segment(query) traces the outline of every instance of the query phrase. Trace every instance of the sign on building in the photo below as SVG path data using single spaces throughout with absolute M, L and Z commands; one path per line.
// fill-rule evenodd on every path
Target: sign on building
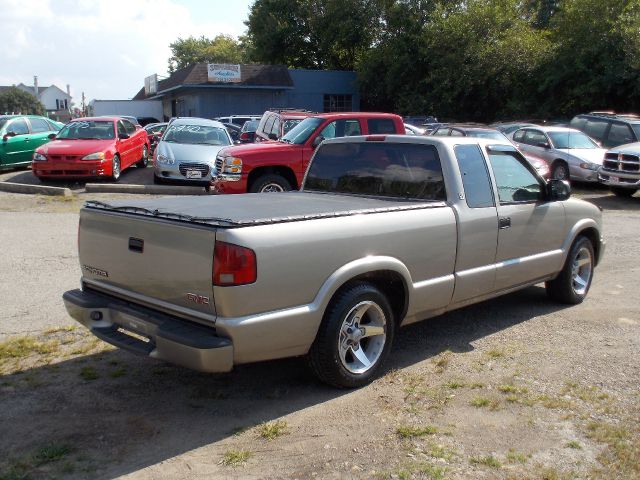
M 241 82 L 241 72 L 240 65 L 224 64 L 208 64 L 208 81 L 213 82 L 238 83 Z
M 146 77 L 144 81 L 144 88 L 145 94 L 146 96 L 156 94 L 157 92 L 158 85 L 158 81 L 157 74 L 153 74 L 153 75 Z

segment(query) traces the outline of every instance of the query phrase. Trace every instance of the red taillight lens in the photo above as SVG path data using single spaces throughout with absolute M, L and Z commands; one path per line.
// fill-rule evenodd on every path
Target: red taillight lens
M 233 286 L 254 283 L 257 277 L 256 258 L 255 252 L 248 248 L 224 242 L 216 241 L 214 251 L 213 274 L 213 284 L 219 286 Z
M 243 132 L 242 134 L 241 132 L 240 139 L 243 140 L 249 140 L 249 133 L 245 132 Z

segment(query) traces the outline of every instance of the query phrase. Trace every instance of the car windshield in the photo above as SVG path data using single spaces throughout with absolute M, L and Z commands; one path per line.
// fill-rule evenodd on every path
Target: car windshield
M 495 131 L 471 130 L 473 131 L 468 132 L 468 135 L 473 137 L 480 138 L 499 140 L 504 141 L 509 139 L 502 133 L 497 131 Z
M 290 120 L 285 120 L 283 124 L 283 133 L 286 134 L 302 121 L 302 119 L 288 119 Z
M 311 135 L 322 122 L 323 118 L 309 117 L 301 121 L 286 134 L 281 139 L 283 142 L 295 144 L 303 144 Z
M 226 129 L 205 125 L 172 125 L 168 127 L 163 136 L 162 141 L 166 142 L 186 144 L 211 145 L 223 146 L 230 145 L 230 143 Z
M 547 132 L 553 144 L 556 149 L 591 149 L 600 148 L 597 144 L 586 135 L 581 132 L 564 131 L 566 132 Z
M 241 131 L 244 132 L 254 132 L 256 131 L 259 124 L 259 121 L 246 121 L 242 127 Z
M 74 140 L 79 139 L 93 139 L 106 140 L 115 138 L 114 123 L 113 121 L 100 121 L 89 120 L 85 121 L 73 121 L 63 127 L 58 133 L 56 139 L 63 139 Z

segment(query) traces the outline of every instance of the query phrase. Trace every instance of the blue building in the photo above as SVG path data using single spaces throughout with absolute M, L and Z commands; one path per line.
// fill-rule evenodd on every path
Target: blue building
M 360 107 L 356 73 L 349 71 L 324 71 L 289 69 L 284 66 L 272 65 L 238 65 L 225 67 L 237 67 L 234 78 L 217 77 L 211 73 L 213 65 L 198 63 L 175 72 L 169 77 L 158 82 L 154 76 L 145 81 L 145 87 L 139 91 L 133 100 L 162 100 L 164 118 L 176 116 L 194 116 L 206 118 L 212 118 L 234 114 L 244 114 L 259 115 L 271 108 L 293 108 L 310 110 L 320 112 L 343 111 L 358 111 Z

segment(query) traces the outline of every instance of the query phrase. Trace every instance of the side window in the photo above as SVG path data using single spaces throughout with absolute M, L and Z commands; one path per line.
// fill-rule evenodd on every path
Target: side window
M 588 120 L 585 124 L 582 130 L 588 135 L 598 141 L 602 141 L 604 137 L 604 134 L 608 125 L 608 121 L 598 120 Z
M 124 127 L 126 131 L 127 134 L 131 136 L 132 135 L 136 132 L 136 127 L 130 122 L 126 120 L 123 120 Z
M 21 135 L 28 134 L 29 130 L 25 120 L 21 118 L 19 118 L 12 121 L 8 126 L 6 130 L 7 133 L 13 133 L 16 135 Z
M 478 208 L 491 207 L 495 205 L 491 183 L 484 158 L 478 145 L 456 145 L 454 149 L 456 157 L 462 177 L 466 200 L 467 205 L 471 208 Z
M 117 125 L 118 135 L 119 136 L 123 135 L 127 135 L 127 132 L 125 127 L 123 123 L 123 121 L 118 121 Z
M 361 130 L 359 120 L 355 119 L 349 119 L 347 120 L 337 120 L 326 125 L 320 133 L 321 136 L 326 139 L 348 136 L 361 135 Z
M 328 124 L 324 127 L 320 133 L 321 136 L 326 139 L 334 138 L 339 135 L 336 135 L 336 129 L 338 121 L 335 121 Z
M 489 157 L 495 179 L 500 203 L 529 202 L 534 202 L 542 199 L 542 195 L 543 191 L 542 186 L 538 179 L 520 160 L 515 152 L 505 152 L 489 151 Z
M 271 133 L 276 117 L 275 115 L 270 115 L 267 119 L 264 125 L 264 129 L 262 133 L 267 137 Z
M 279 138 L 281 137 L 280 130 L 281 123 L 279 118 L 275 117 L 273 125 L 270 132 L 271 133 L 275 135 Z
M 361 135 L 361 129 L 359 120 L 355 119 L 351 120 L 345 120 L 344 136 L 356 136 Z
M 32 133 L 40 133 L 50 131 L 51 129 L 47 121 L 43 119 L 35 118 L 30 118 L 29 120 L 31 124 L 31 129 Z
M 369 134 L 393 134 L 397 132 L 394 121 L 392 119 L 378 118 L 372 118 L 367 120 Z
M 586 123 L 586 119 L 582 117 L 574 117 L 576 118 L 572 119 L 569 126 L 572 128 L 578 129 L 579 130 L 583 130 Z
M 616 123 L 612 123 L 606 140 L 603 145 L 607 147 L 612 147 L 628 143 L 632 143 L 634 141 L 634 137 L 632 132 L 629 126 L 625 124 Z
M 449 136 L 449 133 L 450 129 L 448 128 L 439 128 L 432 134 L 435 136 Z
M 465 136 L 463 132 L 459 130 L 453 129 L 451 129 L 451 134 L 449 135 L 457 137 L 461 137 Z
M 525 134 L 523 143 L 534 146 L 538 147 L 542 144 L 548 142 L 547 138 L 541 131 L 533 130 L 527 130 Z
M 518 130 L 513 136 L 513 140 L 516 142 L 523 143 L 525 134 L 525 130 Z

